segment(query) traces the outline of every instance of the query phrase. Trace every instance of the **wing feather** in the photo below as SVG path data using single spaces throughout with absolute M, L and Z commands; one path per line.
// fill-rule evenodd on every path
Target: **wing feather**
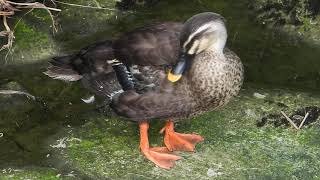
M 192 109 L 192 103 L 188 101 L 189 100 L 180 96 L 176 96 L 171 93 L 150 92 L 142 94 L 139 94 L 133 91 L 126 91 L 117 97 L 112 100 L 111 106 L 115 112 L 119 115 L 126 117 L 134 121 L 138 121 L 149 120 L 155 118 L 162 118 L 160 119 L 168 118 L 181 117 L 185 115 L 190 113 Z
M 182 23 L 167 22 L 140 28 L 139 28 L 124 35 L 114 42 L 113 47 L 117 58 L 124 63 L 128 65 L 156 66 L 163 65 L 171 65 L 175 63 L 177 59 L 179 51 L 179 38 L 182 27 Z

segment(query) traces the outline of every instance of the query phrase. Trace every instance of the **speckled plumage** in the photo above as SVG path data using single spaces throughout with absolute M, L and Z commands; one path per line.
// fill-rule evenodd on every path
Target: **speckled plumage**
M 228 103 L 231 98 L 238 94 L 242 84 L 243 80 L 243 66 L 240 60 L 233 52 L 226 48 L 223 56 L 218 55 L 211 51 L 202 53 L 196 56 L 193 64 L 184 81 L 187 85 L 188 91 L 186 88 L 181 90 L 176 90 L 180 93 L 183 93 L 187 91 L 193 105 L 191 115 L 197 114 L 220 107 Z
M 139 94 L 132 90 L 124 93 L 114 98 L 111 105 L 117 114 L 124 116 L 135 121 L 142 121 L 156 118 L 165 119 L 172 119 L 176 120 L 218 108 L 224 105 L 239 92 L 241 86 L 243 81 L 243 66 L 239 58 L 230 50 L 224 47 L 227 37 L 223 16 L 213 13 L 201 13 L 194 16 L 187 21 L 182 28 L 179 36 L 171 39 L 171 44 L 177 44 L 176 39 L 180 39 L 180 48 L 174 48 L 165 53 L 177 56 L 177 50 L 181 53 L 188 53 L 192 61 L 190 66 L 179 81 L 174 83 L 167 80 L 166 75 L 168 72 L 163 69 L 159 71 L 156 57 L 161 59 L 161 53 L 155 53 L 160 51 L 147 49 L 150 54 L 153 59 L 149 61 L 149 68 L 152 72 L 157 72 L 156 75 L 140 71 L 142 75 L 154 85 L 153 88 L 145 93 Z M 178 33 L 172 33 L 170 37 L 174 37 Z M 137 64 L 142 65 L 137 58 Z M 172 60 L 167 61 L 168 66 Z M 140 66 L 140 69 L 148 67 Z
M 238 56 L 228 49 L 225 49 L 224 53 L 224 57 L 217 56 L 214 52 L 204 52 L 196 56 L 194 61 L 188 73 L 184 75 L 180 81 L 174 84 L 170 82 L 166 79 L 166 70 L 161 71 L 157 70 L 157 74 L 152 76 L 154 80 L 159 83 L 153 83 L 158 85 L 144 94 L 139 94 L 132 91 L 125 92 L 114 100 L 118 104 L 114 109 L 120 114 L 129 118 L 135 121 L 157 118 L 165 119 L 169 118 L 176 120 L 183 118 L 200 114 L 200 113 L 215 109 L 224 105 L 239 92 L 241 86 L 243 81 L 243 66 Z M 151 78 L 150 74 L 143 74 Z

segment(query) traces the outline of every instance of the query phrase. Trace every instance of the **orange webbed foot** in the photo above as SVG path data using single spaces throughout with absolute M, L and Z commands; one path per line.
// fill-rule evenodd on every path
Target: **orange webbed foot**
M 199 135 L 195 134 L 186 134 L 178 133 L 174 131 L 173 122 L 169 121 L 166 125 L 164 130 L 165 132 L 164 142 L 169 151 L 181 151 L 194 152 L 195 150 L 195 145 L 200 142 L 204 140 L 204 138 Z
M 181 159 L 181 157 L 173 154 L 165 147 L 149 147 L 148 135 L 148 131 L 149 125 L 147 122 L 142 122 L 139 124 L 140 128 L 140 148 L 143 155 L 148 159 L 154 163 L 158 166 L 165 169 L 169 169 L 172 168 L 177 160 Z
M 181 159 L 181 157 L 173 154 L 165 147 L 157 147 L 153 148 L 147 148 L 141 149 L 141 150 L 145 157 L 154 163 L 158 166 L 165 169 L 170 169 L 174 166 L 176 161 L 180 159 Z

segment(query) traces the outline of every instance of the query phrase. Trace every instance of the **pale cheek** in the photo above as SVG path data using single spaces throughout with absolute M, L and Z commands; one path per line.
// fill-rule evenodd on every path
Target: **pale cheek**
M 200 43 L 200 41 L 199 40 L 195 40 L 191 48 L 189 49 L 188 54 L 191 54 L 189 55 L 195 54 L 195 52 L 198 47 Z
M 196 52 L 194 53 L 198 54 L 202 52 L 203 51 L 208 50 L 209 47 L 213 45 L 212 44 L 216 43 L 215 42 L 215 39 L 214 39 L 209 36 L 205 37 L 207 38 L 202 38 L 199 43 L 198 47 L 196 48 Z
M 197 52 L 195 53 L 199 53 L 206 49 L 208 46 L 209 41 L 206 39 L 202 39 L 199 44 L 198 49 L 197 47 Z

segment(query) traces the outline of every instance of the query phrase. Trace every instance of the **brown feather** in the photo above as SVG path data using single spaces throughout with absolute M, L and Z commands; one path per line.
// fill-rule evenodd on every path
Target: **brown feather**
M 154 65 L 171 65 L 175 64 L 178 56 L 179 50 L 179 37 L 183 24 L 181 23 L 169 22 L 157 24 L 136 29 L 123 35 L 119 39 L 114 42 L 113 49 L 114 47 L 116 57 L 122 62 L 128 65 L 141 65 L 145 66 Z

